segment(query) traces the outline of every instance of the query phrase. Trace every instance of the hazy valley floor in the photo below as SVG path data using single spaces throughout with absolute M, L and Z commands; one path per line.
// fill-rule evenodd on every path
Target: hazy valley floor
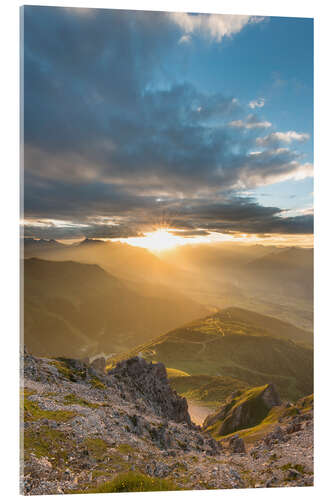
M 188 411 L 192 421 L 193 422 L 198 425 L 201 425 L 207 416 L 211 414 L 214 410 L 215 409 L 204 405 L 198 404 L 198 402 L 188 400 Z

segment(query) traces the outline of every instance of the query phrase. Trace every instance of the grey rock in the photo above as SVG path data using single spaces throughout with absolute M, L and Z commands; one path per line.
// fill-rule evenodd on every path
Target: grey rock
M 93 360 L 90 365 L 96 372 L 103 374 L 105 373 L 106 363 L 106 361 L 104 357 L 100 357 Z
M 237 435 L 234 436 L 229 439 L 229 447 L 233 453 L 244 453 L 246 452 L 244 440 Z
M 287 441 L 286 440 L 285 435 L 281 427 L 277 426 L 272 432 L 266 435 L 264 439 L 264 443 L 270 448 L 274 443 Z
M 169 420 L 186 423 L 191 427 L 191 422 L 186 399 L 179 396 L 171 387 L 168 380 L 166 370 L 162 363 L 149 364 L 143 358 L 135 357 L 118 363 L 114 369 L 108 373 L 123 381 L 127 381 L 127 385 L 132 385 L 135 393 L 139 393 L 154 409 L 157 415 L 161 416 Z

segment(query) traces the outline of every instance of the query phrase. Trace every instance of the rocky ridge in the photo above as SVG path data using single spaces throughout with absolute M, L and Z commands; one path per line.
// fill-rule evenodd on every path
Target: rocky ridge
M 164 365 L 160 363 L 152 364 L 138 357 L 123 361 L 108 373 L 104 373 L 102 364 L 95 363 L 95 368 L 86 362 L 75 360 L 37 358 L 24 352 L 22 380 L 24 420 L 22 424 L 23 445 L 22 492 L 29 495 L 84 492 L 113 479 L 121 473 L 132 471 L 154 478 L 166 478 L 178 489 L 236 488 L 312 484 L 312 415 L 305 418 L 301 415 L 279 423 L 279 436 L 267 436 L 262 440 L 251 445 L 235 446 L 239 438 L 224 442 L 218 442 L 191 422 L 187 407 L 187 402 L 170 388 Z
M 215 413 L 207 417 L 203 424 L 203 429 L 208 429 L 215 425 L 216 428 L 216 435 L 221 436 L 229 434 L 241 429 L 248 428 L 259 424 L 268 413 L 273 406 L 278 406 L 282 404 L 281 400 L 274 385 L 268 384 L 264 386 L 252 388 L 245 391 L 238 391 L 230 396 L 225 404 Z

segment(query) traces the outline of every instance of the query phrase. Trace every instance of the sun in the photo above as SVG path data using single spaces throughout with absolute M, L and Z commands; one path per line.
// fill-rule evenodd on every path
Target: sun
M 192 244 L 206 243 L 230 240 L 233 236 L 213 233 L 202 235 L 190 235 L 186 234 L 186 230 L 182 229 L 171 228 L 166 226 L 160 226 L 152 231 L 143 233 L 143 236 L 138 236 L 123 238 L 118 238 L 117 241 L 128 244 L 132 246 L 144 248 L 156 254 L 182 246 Z
M 160 228 L 150 232 L 146 232 L 143 237 L 138 237 L 128 238 L 127 241 L 131 245 L 145 248 L 153 252 L 160 252 L 171 249 L 177 246 L 184 244 L 184 238 L 180 236 L 175 235 L 171 233 L 169 229 L 164 228 Z
M 170 249 L 175 247 L 183 243 L 183 239 L 181 236 L 177 236 L 168 232 L 168 230 L 163 229 L 159 229 L 148 235 L 146 237 L 148 241 L 148 248 L 155 251 L 161 251 Z

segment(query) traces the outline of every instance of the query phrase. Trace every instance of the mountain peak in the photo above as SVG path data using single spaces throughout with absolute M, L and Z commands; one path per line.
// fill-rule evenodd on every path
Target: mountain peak
M 79 241 L 79 245 L 91 245 L 100 244 L 104 244 L 106 243 L 102 240 L 94 239 L 86 237 L 85 239 L 80 242 Z

